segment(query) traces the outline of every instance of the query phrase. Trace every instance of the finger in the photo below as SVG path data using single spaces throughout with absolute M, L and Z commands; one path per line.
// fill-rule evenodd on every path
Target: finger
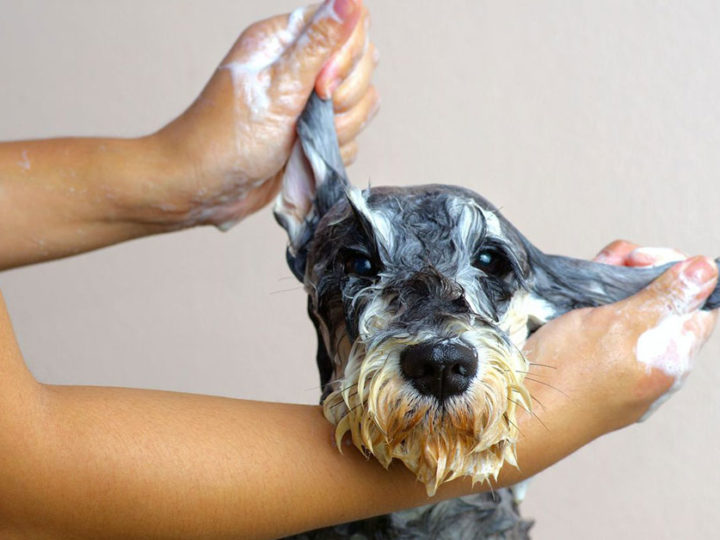
M 648 266 L 658 266 L 673 262 L 681 261 L 687 259 L 687 254 L 678 251 L 670 248 L 652 247 L 641 247 L 634 250 L 627 255 L 625 263 L 628 266 L 635 266 L 639 267 Z
M 373 72 L 379 60 L 379 54 L 374 44 L 370 43 L 365 53 L 349 75 L 339 86 L 333 94 L 334 111 L 339 112 L 343 112 L 350 109 L 359 102 L 362 97 L 367 91 L 370 85 Z
M 319 73 L 332 54 L 342 46 L 352 33 L 362 14 L 362 5 L 361 0 L 326 0 L 316 11 L 311 21 L 296 40 L 289 46 L 274 65 L 275 74 L 281 87 L 288 85 L 299 85 L 299 93 L 309 94 Z
M 358 145 L 356 141 L 351 141 L 340 148 L 341 157 L 343 162 L 345 166 L 348 166 L 355 162 L 358 152 Z
M 686 324 L 686 328 L 694 334 L 701 345 L 707 342 L 711 336 L 717 323 L 718 315 L 717 309 L 713 311 L 699 311 L 692 316 Z
M 351 35 L 337 52 L 324 65 L 317 78 L 315 88 L 319 96 L 324 99 L 329 99 L 334 91 L 354 68 L 368 47 L 369 12 L 363 6 L 362 14 Z
M 718 270 L 714 262 L 708 257 L 698 256 L 679 263 L 675 265 L 664 273 L 647 287 L 635 295 L 617 304 L 620 313 L 638 320 L 649 327 L 654 327 L 659 320 L 671 315 L 683 315 L 688 314 L 698 309 L 712 292 L 717 284 Z M 647 316 L 637 317 L 638 312 Z
M 638 245 L 624 240 L 615 240 L 602 249 L 599 253 L 593 260 L 600 263 L 614 265 L 624 265 L 627 256 L 638 247 Z
M 268 57 L 268 62 L 276 60 L 289 45 L 295 40 L 306 25 L 312 19 L 318 5 L 299 8 L 291 13 L 276 15 L 254 23 L 245 29 L 233 46 L 226 60 L 235 60 L 246 62 L 261 52 Z
M 350 110 L 335 116 L 335 125 L 338 137 L 338 141 L 341 146 L 354 139 L 363 130 L 379 109 L 380 100 L 379 95 L 374 87 L 370 87 L 368 91 L 358 104 Z

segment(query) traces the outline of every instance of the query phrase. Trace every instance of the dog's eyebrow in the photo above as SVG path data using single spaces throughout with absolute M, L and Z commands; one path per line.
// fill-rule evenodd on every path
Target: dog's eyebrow
M 450 202 L 450 207 L 456 215 L 456 227 L 457 233 L 464 244 L 470 248 L 488 237 L 500 239 L 504 238 L 504 236 L 500 222 L 496 214 L 491 210 L 484 208 L 474 200 L 466 198 L 455 199 Z
M 478 204 L 478 207 L 481 211 L 485 220 L 486 230 L 486 234 L 489 233 L 494 236 L 499 237 L 504 237 L 501 224 L 497 216 L 496 212 L 489 209 L 483 209 Z
M 382 213 L 371 210 L 361 190 L 354 187 L 349 187 L 344 191 L 351 208 L 361 223 L 366 233 L 375 243 L 378 250 L 382 250 L 386 253 L 390 253 L 394 245 L 392 230 L 392 226 L 388 219 Z

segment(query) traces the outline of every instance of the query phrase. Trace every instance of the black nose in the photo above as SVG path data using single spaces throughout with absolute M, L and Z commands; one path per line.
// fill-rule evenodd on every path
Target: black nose
M 434 396 L 441 401 L 451 396 L 461 394 L 466 391 L 477 372 L 477 356 L 475 350 L 465 345 L 445 340 L 446 341 L 427 342 L 407 347 L 400 355 L 400 362 L 402 373 L 421 394 Z

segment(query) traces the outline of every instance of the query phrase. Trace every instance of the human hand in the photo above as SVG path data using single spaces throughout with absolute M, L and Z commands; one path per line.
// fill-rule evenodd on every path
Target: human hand
M 254 24 L 244 31 L 222 62 L 195 103 L 181 116 L 156 134 L 178 165 L 178 172 L 147 191 L 152 201 L 163 201 L 152 205 L 152 220 L 169 222 L 179 227 L 210 223 L 224 230 L 269 202 L 279 190 L 284 168 L 295 138 L 295 123 L 313 89 L 324 99 L 332 97 L 336 113 L 336 126 L 343 159 L 347 165 L 354 160 L 357 150 L 355 138 L 378 109 L 379 96 L 369 82 L 377 60 L 377 52 L 368 38 L 369 15 L 360 0 L 328 0 L 321 5 L 297 9 L 293 14 L 276 16 Z
M 537 400 L 534 413 L 557 436 L 586 442 L 606 433 L 643 419 L 673 391 L 678 388 L 690 370 L 693 358 L 711 334 L 718 314 L 699 310 L 714 288 L 719 274 L 715 263 L 707 257 L 694 257 L 673 266 L 645 289 L 621 302 L 596 308 L 572 311 L 540 328 L 527 342 L 525 351 L 532 364 L 527 380 L 527 388 Z M 640 266 L 680 259 L 685 256 L 672 250 L 640 248 L 627 242 L 614 242 L 598 255 L 598 261 L 629 266 Z

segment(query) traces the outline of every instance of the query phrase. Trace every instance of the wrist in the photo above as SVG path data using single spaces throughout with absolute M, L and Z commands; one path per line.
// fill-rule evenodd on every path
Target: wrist
M 190 158 L 162 132 L 134 139 L 116 141 L 116 153 L 109 159 L 100 159 L 101 167 L 113 167 L 121 177 L 117 183 L 119 188 L 114 195 L 118 219 L 127 222 L 146 230 L 147 234 L 176 230 L 200 223 L 197 214 L 198 201 L 202 191 Z

